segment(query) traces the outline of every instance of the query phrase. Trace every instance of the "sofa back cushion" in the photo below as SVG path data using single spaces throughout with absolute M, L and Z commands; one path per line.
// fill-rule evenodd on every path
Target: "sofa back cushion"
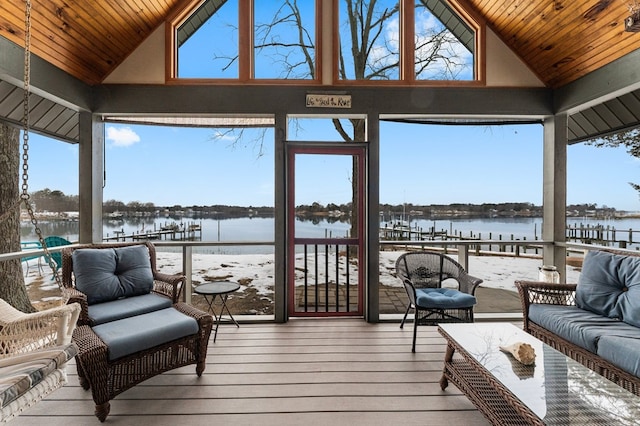
M 114 248 L 86 249 L 73 250 L 72 257 L 76 288 L 87 295 L 88 303 L 93 304 L 111 301 L 121 298 L 145 294 L 149 293 L 153 287 L 153 279 L 148 248 L 142 245 Z
M 589 251 L 585 257 L 576 292 L 576 303 L 578 307 L 612 318 L 618 318 L 630 324 L 640 326 L 640 257 L 616 254 L 604 251 Z

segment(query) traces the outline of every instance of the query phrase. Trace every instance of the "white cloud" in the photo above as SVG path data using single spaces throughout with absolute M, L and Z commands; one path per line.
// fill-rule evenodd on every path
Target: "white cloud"
M 136 133 L 129 127 L 116 127 L 110 126 L 106 128 L 106 140 L 112 141 L 114 146 L 122 147 L 125 146 L 129 146 L 134 144 L 140 142 L 140 136 Z

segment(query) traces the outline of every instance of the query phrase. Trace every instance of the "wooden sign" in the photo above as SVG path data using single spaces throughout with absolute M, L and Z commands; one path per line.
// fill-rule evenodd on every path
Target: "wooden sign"
M 313 108 L 351 108 L 351 95 L 331 94 L 306 94 L 306 107 Z

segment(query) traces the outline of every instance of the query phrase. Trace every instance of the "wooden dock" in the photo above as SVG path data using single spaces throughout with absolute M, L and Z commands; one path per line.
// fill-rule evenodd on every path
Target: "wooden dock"
M 640 231 L 631 229 L 625 230 L 619 230 L 612 226 L 582 224 L 578 225 L 577 224 L 572 227 L 567 225 L 567 240 L 590 244 L 596 244 L 608 246 L 616 246 L 623 249 L 635 244 L 640 244 Z
M 187 241 L 202 240 L 202 224 L 193 222 L 192 223 L 174 223 L 161 226 L 159 230 L 155 225 L 153 230 L 141 230 L 133 233 L 127 234 L 123 231 L 115 231 L 113 236 L 108 235 L 102 239 L 106 242 L 119 242 L 147 240 L 160 240 Z
M 465 235 L 460 231 L 452 229 L 446 229 L 436 230 L 434 226 L 426 229 L 397 224 L 385 224 L 380 227 L 380 240 L 385 241 L 444 241 L 467 240 L 499 240 L 497 250 L 501 252 L 516 252 L 522 248 L 525 252 L 529 249 L 537 250 L 535 243 L 538 238 L 537 231 L 534 229 L 534 238 L 529 240 L 525 237 L 517 238 L 512 234 L 497 234 L 490 232 L 486 234 L 470 232 Z M 625 230 L 620 230 L 608 225 L 575 224 L 566 226 L 566 238 L 568 242 L 572 242 L 601 245 L 609 247 L 625 249 L 640 245 L 640 231 L 631 229 Z M 496 244 L 485 244 L 475 249 L 492 251 L 496 248 Z M 527 241 L 531 241 L 531 246 L 527 246 Z

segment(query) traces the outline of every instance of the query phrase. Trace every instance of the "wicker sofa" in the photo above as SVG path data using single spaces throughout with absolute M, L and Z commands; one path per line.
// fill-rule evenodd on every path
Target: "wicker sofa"
M 76 361 L 80 383 L 86 389 L 91 389 L 97 418 L 103 422 L 109 414 L 111 399 L 148 378 L 185 365 L 196 364 L 196 373 L 200 377 L 205 368 L 208 342 L 213 322 L 212 316 L 178 300 L 184 279 L 183 275 L 167 275 L 158 273 L 156 269 L 155 248 L 149 242 L 71 246 L 63 250 L 62 281 L 70 296 L 68 301 L 79 303 L 82 307 L 78 326 L 72 337 L 78 348 Z
M 640 257 L 624 252 L 597 250 L 586 253 L 579 279 L 577 284 L 555 284 L 525 281 L 516 281 L 523 308 L 524 330 L 636 395 L 640 395 Z

